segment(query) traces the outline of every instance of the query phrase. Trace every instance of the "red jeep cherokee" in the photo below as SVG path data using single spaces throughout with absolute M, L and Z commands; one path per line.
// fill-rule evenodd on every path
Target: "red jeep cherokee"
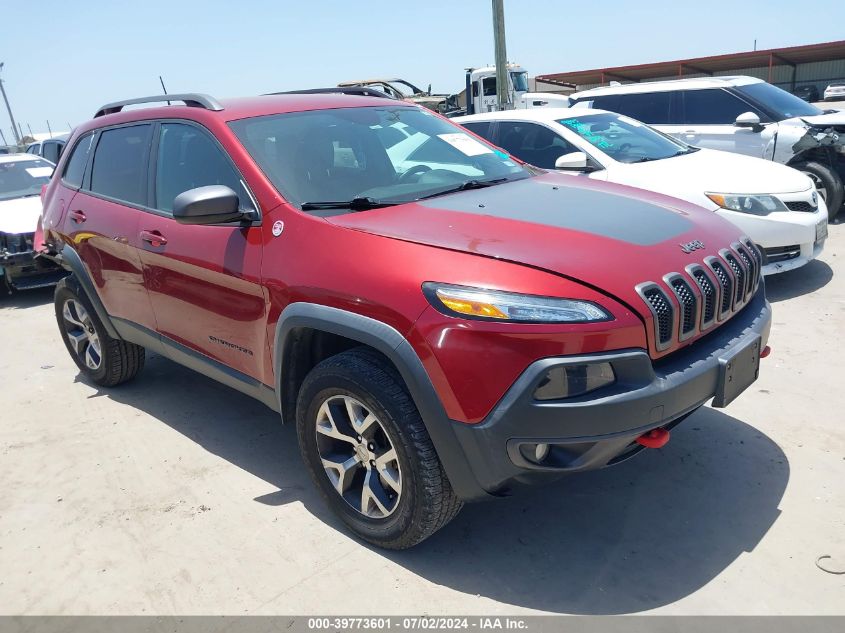
M 296 426 L 302 457 L 328 504 L 357 535 L 380 546 L 404 549 L 424 539 L 452 519 L 465 501 L 504 494 L 518 483 L 538 483 L 566 473 L 616 464 L 648 446 L 661 446 L 670 429 L 708 401 L 722 407 L 755 380 L 772 320 L 760 275 L 760 254 L 733 225 L 686 202 L 631 188 L 549 173 L 527 166 L 425 108 L 382 98 L 328 94 L 289 94 L 219 102 L 205 95 L 186 94 L 110 103 L 74 132 L 44 195 L 43 238 L 46 249 L 72 273 L 55 292 L 56 317 L 67 348 L 84 375 L 96 384 L 112 387 L 136 376 L 148 348 L 260 400 Z M 124 106 L 166 99 L 186 104 L 123 111 Z

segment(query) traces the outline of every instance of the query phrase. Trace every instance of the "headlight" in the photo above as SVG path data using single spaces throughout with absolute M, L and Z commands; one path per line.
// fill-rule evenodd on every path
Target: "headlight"
M 604 321 L 613 319 L 611 314 L 594 303 L 587 301 L 537 296 L 428 282 L 423 285 L 423 290 L 431 304 L 440 311 L 450 315 L 489 320 L 537 323 L 580 323 Z
M 758 215 L 767 215 L 772 212 L 777 211 L 788 211 L 787 207 L 781 200 L 774 196 L 768 195 L 751 195 L 707 193 L 705 195 L 712 201 L 722 208 L 740 212 Z

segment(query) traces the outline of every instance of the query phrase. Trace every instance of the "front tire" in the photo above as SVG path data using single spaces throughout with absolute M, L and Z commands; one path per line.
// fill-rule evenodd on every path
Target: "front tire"
M 397 372 L 383 357 L 365 348 L 355 348 L 322 361 L 307 376 L 299 393 L 297 405 L 297 431 L 302 457 L 314 481 L 330 508 L 359 537 L 378 546 L 391 549 L 405 549 L 421 542 L 453 519 L 463 505 L 452 489 L 418 411 Z
M 816 161 L 808 161 L 795 164 L 795 168 L 804 173 L 812 180 L 818 194 L 825 199 L 828 210 L 829 221 L 832 221 L 840 211 L 845 197 L 845 187 L 839 175 L 829 166 Z
M 145 351 L 143 347 L 109 336 L 86 294 L 72 276 L 58 282 L 54 297 L 55 312 L 61 335 L 67 349 L 80 371 L 91 381 L 101 386 L 110 387 L 126 382 L 134 378 L 143 367 L 145 359 Z

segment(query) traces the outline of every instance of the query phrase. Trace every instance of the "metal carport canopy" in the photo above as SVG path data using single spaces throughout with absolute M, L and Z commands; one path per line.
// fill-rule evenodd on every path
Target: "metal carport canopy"
M 772 67 L 784 65 L 794 67 L 800 64 L 838 59 L 845 59 L 845 40 L 806 45 L 735 53 L 679 60 L 644 64 L 538 75 L 536 79 L 543 82 L 568 86 L 575 86 L 593 84 L 604 84 L 612 81 L 635 82 L 675 76 L 680 77 L 693 74 L 705 74 L 712 75 L 719 72 L 750 68 L 768 67 L 770 80 Z

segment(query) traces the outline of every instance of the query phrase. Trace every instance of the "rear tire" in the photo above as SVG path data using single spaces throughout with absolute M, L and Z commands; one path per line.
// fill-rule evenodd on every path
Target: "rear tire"
M 390 549 L 407 549 L 429 537 L 456 516 L 463 505 L 453 491 L 418 411 L 397 372 L 387 360 L 367 348 L 355 348 L 322 361 L 307 375 L 297 398 L 297 431 L 301 455 L 314 481 L 329 507 L 357 536 L 378 546 Z
M 813 182 L 820 196 L 824 197 L 828 210 L 829 221 L 832 221 L 840 211 L 845 197 L 845 187 L 839 175 L 829 166 L 816 161 L 808 161 L 794 164 L 793 167 L 806 174 Z
M 145 359 L 145 351 L 143 347 L 109 336 L 86 294 L 73 277 L 67 277 L 58 283 L 54 297 L 55 313 L 61 336 L 69 353 L 79 369 L 89 380 L 101 386 L 110 387 L 126 382 L 134 378 L 143 367 Z

